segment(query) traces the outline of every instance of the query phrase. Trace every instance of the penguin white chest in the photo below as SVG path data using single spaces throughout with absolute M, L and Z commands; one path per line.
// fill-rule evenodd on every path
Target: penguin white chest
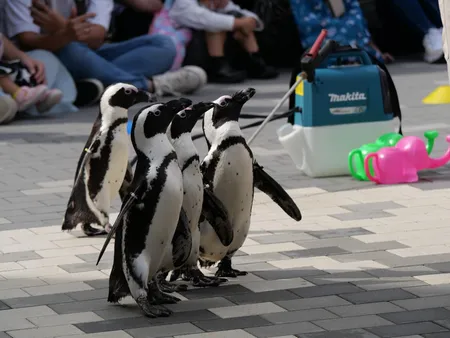
M 106 172 L 105 182 L 109 187 L 110 196 L 111 200 L 116 197 L 122 184 L 126 171 L 128 163 L 129 149 L 128 145 L 129 141 L 125 131 L 120 130 L 118 129 L 115 133 L 113 140 L 111 144 L 111 152 L 108 171 Z
M 213 261 L 217 261 L 221 259 L 228 253 L 233 252 L 240 248 L 244 242 L 247 236 L 250 224 L 250 220 L 253 197 L 253 162 L 248 152 L 243 145 L 236 145 L 226 150 L 221 155 L 215 171 L 214 180 L 214 194 L 219 198 L 226 208 L 234 234 L 234 239 L 228 248 L 223 246 L 212 227 L 206 222 L 201 223 L 201 246 L 202 256 L 207 259 Z
M 183 186 L 184 190 L 183 201 L 183 207 L 189 220 L 189 226 L 191 230 L 197 228 L 198 230 L 198 223 L 201 213 L 203 201 L 203 185 L 202 176 L 199 170 L 199 163 L 193 163 L 183 171 Z

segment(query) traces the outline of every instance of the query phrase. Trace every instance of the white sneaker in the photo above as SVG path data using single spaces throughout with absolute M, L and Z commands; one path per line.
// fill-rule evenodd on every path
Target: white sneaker
M 15 118 L 16 115 L 18 110 L 18 106 L 16 102 L 13 98 L 8 95 L 4 95 L 0 96 L 0 124 L 5 124 L 11 121 Z
M 207 83 L 207 74 L 202 68 L 195 66 L 185 66 L 176 71 L 168 72 L 153 77 L 153 82 L 155 94 L 159 96 L 172 95 L 180 96 L 180 94 L 188 94 L 196 91 L 202 87 Z
M 435 28 L 431 28 L 425 36 L 423 40 L 423 45 L 425 50 L 424 59 L 426 62 L 433 63 L 439 60 L 443 56 L 442 29 Z
M 45 94 L 44 96 L 36 105 L 38 112 L 42 114 L 50 110 L 52 107 L 61 102 L 63 95 L 62 91 L 58 89 L 48 89 Z

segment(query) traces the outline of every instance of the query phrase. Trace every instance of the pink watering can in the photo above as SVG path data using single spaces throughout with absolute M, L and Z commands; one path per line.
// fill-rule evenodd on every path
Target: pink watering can
M 444 165 L 450 161 L 450 146 L 442 158 L 435 159 L 428 157 L 427 148 L 424 143 L 420 138 L 413 136 L 403 137 L 394 147 L 383 148 L 376 152 L 368 155 L 365 159 L 364 166 L 367 177 L 371 180 L 379 184 L 387 184 L 410 183 L 418 181 L 417 171 L 425 169 L 433 169 Z M 370 171 L 370 161 L 373 160 L 374 176 Z M 445 140 L 450 144 L 450 135 L 448 135 Z

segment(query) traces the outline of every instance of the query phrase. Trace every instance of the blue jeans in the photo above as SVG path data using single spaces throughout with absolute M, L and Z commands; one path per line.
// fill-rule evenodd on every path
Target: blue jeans
M 430 28 L 438 28 L 442 27 L 438 0 L 391 0 L 393 5 L 397 8 L 398 14 L 403 16 L 409 24 L 423 36 L 428 32 Z
M 98 79 L 106 86 L 119 82 L 128 83 L 133 85 L 140 89 L 148 90 L 148 79 L 155 75 L 162 74 L 170 69 L 176 55 L 176 48 L 170 37 L 159 35 L 144 35 L 122 42 L 105 44 L 96 50 L 90 49 L 87 45 L 75 42 L 71 43 L 59 50 L 56 54 L 72 75 L 77 80 L 88 78 Z
M 47 86 L 52 89 L 58 89 L 62 91 L 63 97 L 60 103 L 56 105 L 49 111 L 45 114 L 52 114 L 69 113 L 78 111 L 78 108 L 73 105 L 77 94 L 75 84 L 69 72 L 68 71 L 55 55 L 47 51 L 41 50 L 33 50 L 27 53 L 29 56 L 44 63 L 47 83 Z M 35 107 L 32 107 L 23 113 L 28 115 L 37 116 L 42 114 L 38 113 Z

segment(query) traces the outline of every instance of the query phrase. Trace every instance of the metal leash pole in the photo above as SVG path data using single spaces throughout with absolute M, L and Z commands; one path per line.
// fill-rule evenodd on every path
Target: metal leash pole
M 265 119 L 263 122 L 249 139 L 247 143 L 249 146 L 252 142 L 270 120 L 277 111 L 289 97 L 294 91 L 297 87 L 306 77 L 306 73 L 301 72 L 299 79 L 294 83 L 288 91 L 278 103 L 271 112 Z
M 278 103 L 274 108 L 271 113 L 267 116 L 263 122 L 255 132 L 249 139 L 247 143 L 249 146 L 256 137 L 262 130 L 270 120 L 276 112 L 289 97 L 298 85 L 307 78 L 307 73 L 303 71 L 300 75 L 300 77 Z M 320 47 L 327 34 L 327 30 L 323 29 L 314 43 L 309 52 L 309 53 L 304 56 L 308 57 L 310 61 L 314 60 L 319 52 Z

